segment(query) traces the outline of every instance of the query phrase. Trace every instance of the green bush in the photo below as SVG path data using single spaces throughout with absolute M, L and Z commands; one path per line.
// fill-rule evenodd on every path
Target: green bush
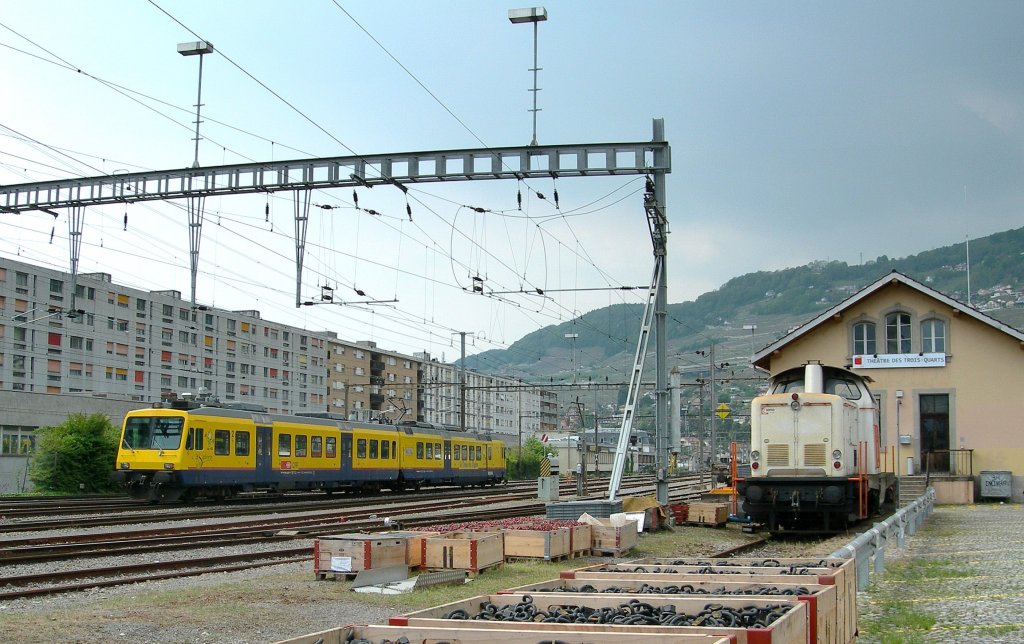
M 30 477 L 38 491 L 65 494 L 110 492 L 117 489 L 110 477 L 116 458 L 118 440 L 120 432 L 105 415 L 97 413 L 91 415 L 73 414 L 61 425 L 39 428 L 37 446 L 30 470 Z

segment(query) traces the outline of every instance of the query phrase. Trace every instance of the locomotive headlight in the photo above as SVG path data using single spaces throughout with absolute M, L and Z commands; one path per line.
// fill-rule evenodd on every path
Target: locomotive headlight
M 126 470 L 130 469 L 130 464 L 127 462 L 120 462 L 119 466 L 120 468 L 121 469 Z
M 832 456 L 833 460 L 840 460 L 842 456 L 842 452 L 837 449 L 832 452 Z
M 795 398 L 796 394 L 794 394 L 794 399 L 791 401 L 790 406 L 793 411 L 799 411 L 801 406 L 801 404 L 798 399 Z
M 172 463 L 164 463 L 163 466 L 164 470 L 173 470 L 174 468 L 174 464 Z
M 751 461 L 755 461 L 759 460 L 761 456 L 759 451 L 755 450 L 750 453 L 750 457 Z

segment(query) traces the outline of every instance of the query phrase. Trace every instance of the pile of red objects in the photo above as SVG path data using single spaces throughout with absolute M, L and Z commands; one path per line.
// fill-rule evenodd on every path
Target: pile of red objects
M 584 525 L 577 521 L 564 519 L 549 519 L 541 517 L 513 517 L 507 519 L 439 524 L 414 528 L 419 531 L 446 532 L 473 531 L 492 531 L 504 529 L 513 530 L 525 530 L 548 531 L 569 527 Z

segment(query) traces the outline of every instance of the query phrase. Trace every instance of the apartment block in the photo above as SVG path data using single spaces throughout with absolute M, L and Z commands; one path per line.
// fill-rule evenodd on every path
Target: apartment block
M 253 403 L 276 413 L 326 410 L 326 335 L 263 320 L 258 310 L 230 311 L 201 306 L 194 308 L 176 291 L 144 291 L 116 284 L 109 273 L 78 274 L 74 288 L 69 273 L 0 258 L 0 390 L 46 393 L 98 393 L 140 402 L 155 402 L 164 394 L 207 390 L 223 400 Z

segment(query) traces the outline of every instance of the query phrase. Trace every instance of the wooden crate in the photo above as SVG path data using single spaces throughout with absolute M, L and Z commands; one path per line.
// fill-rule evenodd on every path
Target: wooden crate
M 589 555 L 592 547 L 592 526 L 584 524 L 569 527 L 570 535 L 569 546 L 570 556 L 573 557 Z
M 406 565 L 406 542 L 402 539 L 383 537 L 379 535 L 354 533 L 314 539 L 314 571 L 317 579 L 334 578 L 341 576 L 351 576 L 366 569 Z
M 428 570 L 457 569 L 465 570 L 472 576 L 487 568 L 500 566 L 504 561 L 503 535 L 498 532 L 455 532 L 428 537 L 421 542 L 421 567 Z
M 457 642 L 461 644 L 493 644 L 498 634 L 494 629 L 456 628 L 424 626 L 348 625 L 281 641 L 276 644 L 340 644 L 360 640 L 375 642 Z M 591 631 L 549 630 L 521 630 L 512 625 L 500 631 L 500 640 L 512 644 L 535 644 L 539 641 L 560 642 L 567 644 L 619 644 L 623 641 L 643 641 L 644 634 L 633 631 L 619 631 L 606 633 Z M 671 644 L 730 644 L 733 640 L 727 637 L 699 634 L 660 634 L 656 641 Z
M 635 547 L 638 541 L 638 523 L 634 521 L 628 521 L 622 526 L 617 527 L 610 524 L 607 519 L 597 519 L 601 524 L 591 524 L 591 534 L 592 540 L 591 553 L 596 556 L 606 554 L 614 556 L 620 556 Z
M 494 629 L 496 639 L 503 639 L 503 630 L 508 629 L 531 631 L 546 630 L 562 632 L 615 633 L 627 641 L 660 641 L 663 634 L 693 634 L 732 638 L 739 644 L 801 644 L 808 641 L 808 615 L 805 603 L 791 597 L 766 599 L 762 597 L 715 597 L 712 603 L 701 598 L 657 596 L 657 608 L 670 606 L 678 613 L 697 615 L 711 603 L 733 608 L 784 606 L 783 615 L 765 628 L 645 625 L 616 625 L 585 623 L 510 622 L 464 619 L 444 619 L 451 611 L 462 610 L 471 616 L 480 612 L 482 604 L 489 603 L 499 608 L 523 603 L 525 595 L 517 594 L 480 596 L 390 618 L 388 624 L 398 626 Z M 548 606 L 584 606 L 596 609 L 618 608 L 630 599 L 608 595 L 587 595 L 561 594 L 537 607 L 547 610 Z M 629 632 L 640 634 L 635 638 L 624 637 Z
M 765 570 L 765 574 L 779 574 L 779 570 L 789 573 L 806 571 L 809 575 L 814 575 L 831 580 L 823 583 L 831 583 L 837 586 L 837 613 L 839 633 L 838 641 L 847 642 L 855 641 L 857 629 L 857 590 L 856 563 L 854 559 L 846 558 L 747 558 L 743 557 L 713 558 L 690 557 L 682 559 L 672 558 L 652 558 L 640 559 L 630 563 L 639 564 L 668 565 L 683 563 L 717 566 L 727 571 L 737 567 L 751 574 L 757 574 L 758 569 Z M 768 573 L 767 568 L 775 572 Z
M 557 560 L 568 556 L 570 552 L 570 528 L 559 528 L 552 530 L 533 530 L 507 529 L 503 530 L 504 538 L 504 555 L 505 559 L 520 558 L 525 558 L 549 560 Z
M 679 559 L 647 558 L 620 564 L 603 564 L 561 573 L 565 578 L 586 579 L 616 579 L 629 572 L 631 578 L 662 583 L 689 580 L 696 574 L 710 581 L 755 581 L 763 583 L 815 584 L 836 586 L 836 601 L 838 642 L 851 642 L 855 640 L 857 619 L 855 561 L 850 559 L 831 559 L 815 560 L 796 558 L 774 560 L 780 566 L 742 566 L 743 563 L 764 563 L 763 559 L 728 558 L 724 559 L 702 558 Z M 821 567 L 809 567 L 804 564 L 825 564 Z M 677 562 L 689 562 L 690 565 L 673 565 Z
M 561 578 L 517 587 L 503 591 L 499 594 L 530 593 L 539 603 L 550 602 L 563 593 L 596 593 L 615 592 L 616 596 L 643 595 L 643 601 L 652 602 L 652 593 L 659 602 L 662 598 L 683 595 L 698 595 L 705 598 L 720 595 L 756 595 L 766 599 L 779 596 L 775 594 L 769 595 L 765 591 L 786 592 L 807 604 L 809 621 L 809 641 L 818 644 L 845 644 L 851 640 L 844 638 L 837 605 L 837 589 L 835 585 L 799 583 L 764 583 L 756 581 L 729 582 L 709 581 L 698 574 L 686 579 L 680 579 L 674 576 L 670 582 L 664 583 L 634 579 L 626 572 L 619 578 L 594 580 Z M 801 594 L 795 594 L 798 588 Z
M 689 503 L 688 514 L 686 521 L 688 523 L 717 526 L 723 525 L 727 522 L 729 510 L 728 504 L 720 503 L 695 502 L 697 503 Z
M 402 539 L 405 543 L 406 559 L 406 564 L 412 568 L 419 568 L 422 563 L 422 542 L 425 538 L 438 535 L 438 532 L 424 531 L 395 531 L 379 533 L 379 537 L 386 538 Z

